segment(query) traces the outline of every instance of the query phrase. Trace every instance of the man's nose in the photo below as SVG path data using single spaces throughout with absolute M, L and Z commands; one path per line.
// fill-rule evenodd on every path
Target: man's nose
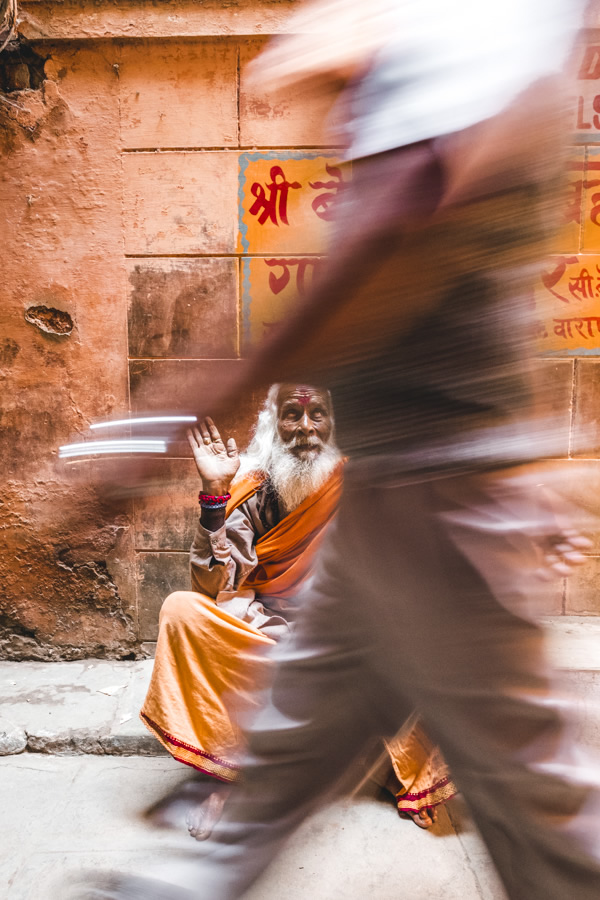
M 303 433 L 308 434 L 314 431 L 314 427 L 311 419 L 306 410 L 299 422 L 299 428 Z

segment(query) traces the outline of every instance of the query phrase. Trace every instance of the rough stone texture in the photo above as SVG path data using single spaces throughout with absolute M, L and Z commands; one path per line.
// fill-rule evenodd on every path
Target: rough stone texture
M 581 359 L 576 361 L 575 398 L 574 420 L 572 441 L 573 455 L 581 457 L 598 457 L 600 453 L 600 406 L 598 402 L 600 395 L 600 361 Z
M 76 500 L 71 493 L 57 486 L 39 484 L 28 490 L 11 485 L 3 498 L 4 524 L 8 525 L 3 563 L 3 595 L 0 604 L 0 653 L 7 658 L 41 659 L 52 658 L 81 658 L 88 655 L 128 656 L 135 651 L 135 603 L 131 568 L 130 519 L 128 515 L 119 515 L 95 501 L 92 489 Z
M 0 524 L 6 537 L 0 563 L 0 654 L 15 658 L 77 657 L 96 653 L 123 656 L 135 651 L 135 595 L 132 589 L 129 509 L 108 510 L 84 478 L 77 487 L 56 459 L 57 446 L 84 432 L 90 420 L 127 406 L 126 317 L 123 301 L 124 273 L 121 244 L 121 170 L 118 149 L 118 84 L 109 49 L 90 46 L 76 50 L 45 47 L 45 78 L 38 90 L 13 91 L 9 103 L 0 105 L 0 151 L 4 157 L 1 174 L 0 209 L 3 220 L 3 300 L 0 315 L 0 373 L 5 381 L 0 418 L 0 448 L 4 477 Z M 70 335 L 49 333 L 25 320 L 32 307 L 59 311 L 73 323 Z
M 570 360 L 538 359 L 535 363 L 533 369 L 534 383 L 537 399 L 537 413 L 542 418 L 548 418 L 553 417 L 555 426 L 561 437 L 561 442 L 556 455 L 568 457 L 571 421 L 571 408 L 573 385 L 573 375 L 574 363 Z
M 5 294 L 0 315 L 0 374 L 10 387 L 3 389 L 0 417 L 0 446 L 5 476 L 0 522 L 7 539 L 0 563 L 0 655 L 16 659 L 76 659 L 93 654 L 117 658 L 140 655 L 132 514 L 137 474 L 130 462 L 109 460 L 65 462 L 56 459 L 59 445 L 87 437 L 90 422 L 128 414 L 130 385 L 127 357 L 144 359 L 131 365 L 132 409 L 174 410 L 205 396 L 228 363 L 217 362 L 238 356 L 238 261 L 230 258 L 124 259 L 124 253 L 232 252 L 237 224 L 237 153 L 123 153 L 137 146 L 234 146 L 237 142 L 237 78 L 239 47 L 233 40 L 188 43 L 41 45 L 35 51 L 23 45 L 0 64 L 0 87 L 12 91 L 0 107 L 0 150 L 4 157 L 0 209 L 4 215 Z M 159 530 L 153 546 L 179 551 L 191 526 L 189 501 L 177 526 L 174 515 L 161 532 L 159 507 L 174 512 L 157 481 L 155 499 L 144 493 Z M 257 403 L 252 401 L 244 416 L 234 415 L 219 424 L 243 444 Z M 190 456 L 186 442 L 171 444 L 170 455 Z M 160 357 L 165 368 L 155 368 L 147 357 Z M 171 549 L 167 532 L 180 535 Z M 84 7 L 69 3 L 74 17 Z M 227 15 L 250 9 L 247 2 Z M 59 5 L 47 4 L 50 19 Z
M 187 552 L 192 542 L 199 516 L 198 495 L 200 481 L 194 461 L 189 459 L 156 460 L 148 477 L 156 479 L 161 489 L 143 496 L 136 497 L 134 501 L 134 539 L 136 550 L 173 550 Z
M 161 38 L 270 34 L 285 33 L 291 12 L 296 8 L 296 0 L 205 0 L 200 3 L 192 0 L 124 0 L 114 4 L 96 0 L 70 0 L 55 2 L 47 0 L 22 0 L 19 4 L 20 21 L 19 32 L 32 41 L 47 39 L 140 38 Z
M 121 101 L 121 139 L 123 148 L 196 148 L 237 146 L 237 79 L 238 49 L 236 43 L 202 41 L 187 43 L 146 41 L 122 47 L 119 72 Z
M 34 306 L 28 308 L 25 313 L 25 317 L 26 321 L 43 331 L 50 334 L 63 335 L 69 335 L 73 329 L 73 321 L 70 315 L 64 311 L 46 307 L 47 306 Z
M 238 333 L 238 265 L 236 259 L 178 259 L 128 260 L 129 300 L 128 331 L 130 357 L 185 358 L 237 357 Z
M 6 718 L 0 716 L 0 756 L 19 754 L 27 748 L 27 736 L 24 730 Z
M 600 581 L 600 556 L 591 556 L 588 561 L 567 580 L 566 591 L 565 611 L 567 615 L 600 615 L 600 592 L 598 588 Z
M 164 599 L 172 592 L 178 590 L 191 590 L 188 552 L 140 552 L 137 557 L 138 568 L 139 632 L 142 641 L 156 641 L 158 634 L 158 616 Z
M 28 735 L 26 741 L 26 748 L 29 752 L 49 754 L 55 756 L 90 755 L 125 756 L 166 756 L 167 752 L 148 731 L 144 734 L 108 735 L 98 735 L 95 730 L 80 729 L 69 731 L 58 736 L 51 732 L 42 731 L 34 735 Z
M 147 689 L 152 667 L 152 659 L 133 662 L 115 662 L 88 659 L 82 662 L 43 663 L 7 662 L 0 663 L 0 697 L 5 714 L 25 736 L 26 749 L 32 752 L 59 755 L 87 754 L 104 755 L 162 755 L 164 751 L 141 722 L 138 715 Z M 22 747 L 12 752 L 21 752 Z
M 250 84 L 245 73 L 248 64 L 266 44 L 266 39 L 257 39 L 242 44 L 240 54 L 240 144 L 244 147 L 263 146 L 284 147 L 331 146 L 331 136 L 328 137 L 328 128 L 334 97 L 327 93 L 320 93 L 312 89 L 294 87 L 285 91 L 267 92 L 255 84 Z
M 172 152 L 131 153 L 123 156 L 124 196 L 125 252 L 132 255 L 197 254 L 234 253 L 236 246 L 237 224 L 237 176 L 238 162 L 236 153 L 208 151 L 204 153 Z

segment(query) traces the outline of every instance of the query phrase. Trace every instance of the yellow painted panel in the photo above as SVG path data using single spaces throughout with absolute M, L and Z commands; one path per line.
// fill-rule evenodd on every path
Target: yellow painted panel
M 282 319 L 298 297 L 303 296 L 309 288 L 319 268 L 323 263 L 323 258 L 314 256 L 298 257 L 259 257 L 242 259 L 242 333 L 243 351 L 261 341 L 268 333 L 270 328 Z
M 596 148 L 588 148 L 583 186 L 584 190 L 584 214 L 583 247 L 586 252 L 600 252 L 600 151 Z
M 540 352 L 545 353 L 573 356 L 584 355 L 600 355 L 600 255 L 575 255 L 554 257 L 548 261 L 535 290 L 536 308 L 539 325 L 538 339 Z
M 323 252 L 327 241 L 328 226 L 333 217 L 334 208 L 344 184 L 350 177 L 349 170 L 341 167 L 339 159 L 331 154 L 303 151 L 243 152 L 239 159 L 239 221 L 238 252 L 246 254 L 302 254 Z

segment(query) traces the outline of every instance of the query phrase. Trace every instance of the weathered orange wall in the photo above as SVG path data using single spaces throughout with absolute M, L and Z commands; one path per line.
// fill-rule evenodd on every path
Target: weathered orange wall
M 204 391 L 239 357 L 239 255 L 237 251 L 237 170 L 239 147 L 290 147 L 319 144 L 323 102 L 258 96 L 246 88 L 241 69 L 265 39 L 251 37 L 266 20 L 276 32 L 293 4 L 240 2 L 225 4 L 117 3 L 25 3 L 22 30 L 31 34 L 35 51 L 46 60 L 42 88 L 9 92 L 0 106 L 3 163 L 0 201 L 4 217 L 3 288 L 0 363 L 5 382 L 0 423 L 5 480 L 0 516 L 6 547 L 0 558 L 0 654 L 11 657 L 70 657 L 89 654 L 126 655 L 139 651 L 139 642 L 154 639 L 159 603 L 167 590 L 187 584 L 187 552 L 197 510 L 197 476 L 189 457 L 157 463 L 153 473 L 164 482 L 162 493 L 104 508 L 94 489 L 88 463 L 69 468 L 57 460 L 58 445 L 83 437 L 92 421 L 132 410 L 175 409 Z M 74 323 L 70 334 L 49 334 L 24 318 L 33 306 L 66 311 Z M 244 442 L 254 411 L 250 410 L 224 426 Z M 186 14 L 173 34 L 173 11 Z M 176 390 L 160 388 L 166 374 Z M 139 39 L 142 32 L 154 34 L 153 40 Z M 98 24 L 104 14 L 117 19 Z M 126 21 L 127 40 L 119 39 Z
M 22 31 L 46 62 L 43 87 L 0 95 L 2 166 L 0 201 L 4 223 L 0 366 L 4 381 L 0 430 L 4 481 L 0 517 L 6 547 L 0 557 L 0 655 L 11 657 L 70 657 L 92 654 L 122 656 L 140 652 L 140 642 L 154 640 L 159 604 L 168 590 L 187 586 L 187 552 L 197 513 L 197 478 L 192 461 L 183 455 L 155 464 L 154 473 L 163 480 L 163 492 L 122 502 L 119 508 L 103 508 L 81 463 L 77 480 L 57 459 L 57 446 L 84 435 L 91 421 L 129 411 L 174 409 L 205 390 L 240 357 L 240 254 L 238 250 L 238 157 L 243 149 L 285 150 L 323 147 L 322 125 L 329 100 L 296 94 L 274 98 L 247 87 L 243 68 L 269 34 L 284 30 L 293 0 L 161 1 L 112 2 L 29 0 L 22 3 Z M 600 410 L 591 373 L 587 379 L 576 360 L 552 358 L 539 362 L 540 378 L 553 380 L 556 413 L 563 417 L 567 458 L 574 404 Z M 600 598 L 594 586 L 600 555 L 585 573 L 548 591 L 548 613 L 600 613 Z M 74 324 L 70 334 L 51 335 L 25 319 L 26 310 L 41 305 L 69 313 Z M 225 425 L 243 441 L 254 410 Z M 590 485 L 600 486 L 596 460 L 590 463 Z M 166 375 L 178 390 L 164 394 Z

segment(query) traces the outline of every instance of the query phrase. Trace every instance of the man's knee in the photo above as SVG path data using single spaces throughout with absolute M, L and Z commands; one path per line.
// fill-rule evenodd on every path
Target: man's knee
M 159 628 L 175 629 L 179 628 L 184 623 L 189 622 L 191 609 L 192 605 L 196 605 L 200 596 L 190 591 L 176 591 L 167 596 L 162 605 L 159 618 Z

